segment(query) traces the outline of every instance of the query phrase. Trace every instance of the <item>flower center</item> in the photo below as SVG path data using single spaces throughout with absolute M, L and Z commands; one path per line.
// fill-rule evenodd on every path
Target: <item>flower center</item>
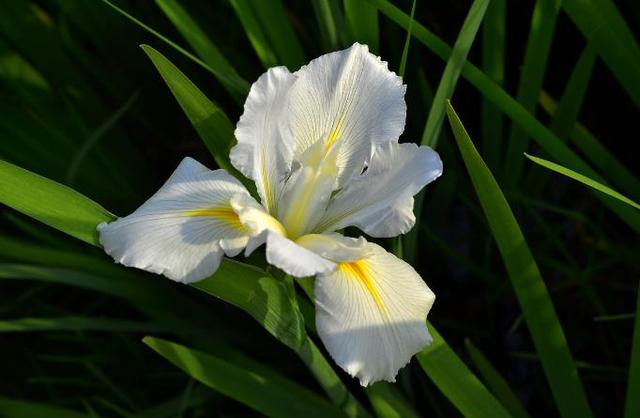
M 278 218 L 286 230 L 288 238 L 295 239 L 313 230 L 324 214 L 335 186 L 337 174 L 337 147 L 333 146 L 327 151 L 323 141 L 319 141 L 301 155 L 299 166 L 292 174 L 285 186 L 284 192 L 278 206 Z

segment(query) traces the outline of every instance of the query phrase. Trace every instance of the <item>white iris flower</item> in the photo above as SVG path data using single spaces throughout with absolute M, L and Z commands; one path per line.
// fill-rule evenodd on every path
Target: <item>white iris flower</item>
M 105 249 L 118 263 L 165 275 L 172 280 L 187 283 L 203 279 L 215 273 L 224 254 L 232 258 L 245 249 L 247 254 L 266 243 L 266 261 L 294 277 L 315 276 L 316 325 L 320 337 L 336 363 L 364 385 L 381 380 L 394 381 L 398 370 L 432 340 L 424 323 L 435 296 L 412 267 L 375 244 L 342 235 L 336 231 L 353 225 L 372 237 L 393 237 L 407 232 L 414 226 L 413 196 L 442 173 L 442 161 L 430 147 L 397 143 L 406 122 L 405 84 L 363 45 L 355 44 L 348 49 L 323 55 L 292 74 L 284 67 L 271 68 L 252 85 L 235 132 L 238 143 L 231 151 L 232 165 L 256 183 L 261 202 L 256 201 L 239 181 L 224 170 L 211 171 L 193 159 L 185 158 L 161 189 L 129 216 L 99 226 L 100 240 Z

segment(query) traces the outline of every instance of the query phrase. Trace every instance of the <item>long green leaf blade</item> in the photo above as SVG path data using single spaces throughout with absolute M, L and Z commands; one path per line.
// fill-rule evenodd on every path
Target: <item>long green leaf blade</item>
M 233 168 L 229 161 L 229 152 L 235 141 L 233 124 L 219 107 L 205 96 L 187 77 L 161 53 L 147 45 L 140 46 L 151 60 L 158 71 L 167 84 L 176 99 L 220 167 L 228 170 Z
M 546 66 L 552 42 L 560 7 L 560 0 L 537 0 L 533 13 L 527 45 L 521 74 L 518 85 L 517 100 L 530 114 L 535 114 L 536 107 L 546 71 Z M 504 174 L 505 181 L 510 185 L 517 184 L 521 176 L 523 165 L 523 153 L 527 150 L 528 138 L 522 128 L 518 124 L 513 124 L 510 131 L 507 150 L 505 159 Z
M 32 401 L 8 399 L 0 396 L 0 416 L 15 418 L 90 418 L 90 416 L 67 409 L 52 405 Z
M 114 4 L 109 0 L 102 0 L 106 5 L 143 29 L 156 37 L 189 59 L 214 75 L 229 92 L 239 105 L 242 103 L 244 98 L 241 91 L 238 91 L 238 81 L 231 78 L 224 72 L 219 71 L 216 66 L 214 69 L 202 60 L 191 53 L 171 40 Z
M 538 143 L 538 145 L 560 162 L 565 165 L 585 173 L 591 177 L 602 181 L 599 175 L 573 151 L 517 102 L 473 64 L 466 62 L 462 69 L 462 75 L 488 99 L 515 122 L 519 124 L 527 134 Z M 448 60 L 452 50 L 448 45 L 418 22 L 415 22 L 412 32 L 413 36 L 444 60 Z M 633 209 L 612 199 L 598 195 L 602 199 L 604 204 L 636 231 L 640 233 L 640 217 Z M 402 27 L 407 28 L 411 18 L 386 0 L 367 0 L 372 4 L 376 5 L 380 11 Z
M 525 154 L 527 158 L 539 165 L 573 179 L 600 192 L 604 193 L 610 196 L 635 208 L 640 210 L 640 205 L 623 195 L 607 186 L 604 185 L 588 177 L 553 162 L 545 160 L 541 158 Z
M 640 108 L 640 47 L 634 35 L 614 3 L 610 0 L 562 0 L 562 6 L 570 18 L 582 33 L 597 49 L 600 56 L 627 92 L 636 106 Z
M 506 21 L 506 0 L 491 0 L 482 25 L 482 70 L 498 85 L 504 88 L 505 76 Z M 497 170 L 501 165 L 503 134 L 503 118 L 499 109 L 483 96 L 482 103 L 482 131 L 481 136 L 483 147 L 483 154 L 487 163 L 492 169 Z
M 486 217 L 501 254 L 533 341 L 540 358 L 555 400 L 563 417 L 591 417 L 592 414 L 563 330 L 558 319 L 543 279 L 510 207 L 495 179 L 478 153 L 453 108 L 448 103 L 447 114 L 459 148 Z
M 99 223 L 113 220 L 114 216 L 104 208 L 70 188 L 18 167 L 6 161 L 0 160 L 0 202 L 14 209 L 83 241 L 97 245 L 98 237 L 96 227 Z
M 0 333 L 13 332 L 28 332 L 43 331 L 47 332 L 56 331 L 91 331 L 122 332 L 143 332 L 147 333 L 168 331 L 169 330 L 152 323 L 145 323 L 133 321 L 104 318 L 99 318 L 77 317 L 73 316 L 71 317 L 41 318 L 23 318 L 0 321 Z
M 440 390 L 465 417 L 482 418 L 506 418 L 511 416 L 461 360 L 449 346 L 433 326 L 429 323 L 429 330 L 434 342 L 417 354 L 418 361 L 425 372 Z
M 339 417 L 344 416 L 341 411 L 334 407 L 317 395 L 305 389 L 296 383 L 280 376 L 262 374 L 258 371 L 245 369 L 215 356 L 164 340 L 146 336 L 142 341 L 163 357 L 184 371 L 190 376 L 211 388 L 250 407 L 259 412 L 268 416 L 285 418 L 314 417 Z
M 521 402 L 508 383 L 484 355 L 468 338 L 465 342 L 465 347 L 471 359 L 481 375 L 484 381 L 491 391 L 511 414 L 515 418 L 528 418 L 529 416 Z
M 607 173 L 608 178 L 627 194 L 631 196 L 635 199 L 640 199 L 640 180 L 632 174 L 630 170 L 621 163 L 583 124 L 576 122 L 570 130 L 569 136 L 572 142 L 588 159 L 600 172 Z M 540 103 L 545 112 L 552 116 L 557 112 L 558 105 L 555 100 L 543 91 L 540 97 Z
M 97 204 L 84 196 L 65 186 L 15 166 L 7 162 L 0 161 L 0 202 L 9 206 L 48 225 L 93 245 L 100 246 L 96 228 L 101 222 L 111 222 L 115 217 Z M 193 285 L 203 290 L 241 308 L 251 315 L 273 335 L 289 346 L 295 348 L 299 347 L 306 337 L 302 315 L 299 310 L 293 294 L 292 285 L 275 279 L 259 269 L 236 261 L 224 259 L 218 271 L 212 276 Z M 126 296 L 130 285 L 139 292 L 138 282 L 120 282 L 124 288 L 120 289 L 114 282 L 109 290 L 113 293 L 120 290 Z M 80 282 L 85 281 L 75 273 L 56 272 L 61 276 Z M 43 277 L 56 280 L 55 272 Z M 97 287 L 104 287 L 99 278 Z M 36 267 L 32 274 L 41 273 Z M 29 270 L 22 275 L 28 277 Z
M 483 18 L 489 4 L 489 0 L 475 0 L 470 8 L 460 31 L 448 60 L 436 92 L 423 134 L 422 139 L 422 144 L 435 148 L 437 144 L 439 135 L 445 115 L 445 108 L 446 100 L 452 96 L 460 74 Z M 410 19 L 408 30 L 411 28 L 413 19 Z
M 158 5 L 201 59 L 216 73 L 222 76 L 221 81 L 232 91 L 234 96 L 240 99 L 244 99 L 249 90 L 249 83 L 240 76 L 213 42 L 203 31 L 177 0 L 155 0 Z
M 379 34 L 378 13 L 377 8 L 366 2 L 366 0 L 344 0 L 345 20 L 352 40 L 368 45 L 371 52 L 377 53 L 379 49 Z

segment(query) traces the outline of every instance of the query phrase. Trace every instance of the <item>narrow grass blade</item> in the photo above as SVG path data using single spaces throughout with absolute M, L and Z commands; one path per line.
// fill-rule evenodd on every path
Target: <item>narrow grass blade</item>
M 346 24 L 352 40 L 368 45 L 372 53 L 377 53 L 379 49 L 379 36 L 378 13 L 377 8 L 371 5 L 365 0 L 343 0 Z
M 275 52 L 270 44 L 258 18 L 252 6 L 252 2 L 248 0 L 229 0 L 238 17 L 250 42 L 263 65 L 264 69 L 279 65 L 279 62 Z
M 639 286 L 636 307 L 636 317 L 634 323 L 634 328 L 632 340 L 631 354 L 630 358 L 625 405 L 624 418 L 634 418 L 640 416 L 640 397 L 638 397 L 638 393 L 640 393 L 640 288 Z
M 433 326 L 429 323 L 429 330 L 434 342 L 417 354 L 417 358 L 422 368 L 433 382 L 461 413 L 464 417 L 483 418 L 506 418 L 511 416 L 461 360 L 449 346 Z
M 562 166 L 552 162 L 527 154 L 525 154 L 527 158 L 539 165 L 580 182 L 598 191 L 606 194 L 633 207 L 640 210 L 640 205 L 625 196 L 610 188 L 588 177 Z
M 410 21 L 407 30 L 407 34 L 404 45 L 400 63 L 398 75 L 402 78 L 404 78 L 406 64 L 408 57 L 409 48 L 410 44 L 412 27 L 415 13 L 416 5 L 417 1 L 413 0 L 410 17 Z
M 219 107 L 209 99 L 181 71 L 159 52 L 147 45 L 140 46 L 150 59 L 164 80 L 210 152 L 221 169 L 233 170 L 229 160 L 229 152 L 235 141 L 233 124 Z
M 597 52 L 591 43 L 584 48 L 569 78 L 557 109 L 554 113 L 550 125 L 550 130 L 566 143 L 577 120 L 588 88 L 591 75 L 597 56 Z M 539 167 L 535 166 L 529 170 L 525 184 L 531 195 L 539 195 L 551 177 L 551 173 L 547 171 L 542 171 Z
M 537 0 L 534 8 L 524 60 L 518 86 L 517 97 L 518 102 L 531 114 L 535 114 L 536 107 L 546 71 L 546 66 L 560 8 L 560 0 Z M 510 130 L 507 149 L 503 176 L 506 182 L 511 186 L 518 184 L 523 168 L 523 153 L 527 150 L 528 138 L 523 129 L 517 124 L 513 124 Z
M 568 418 L 580 416 L 587 418 L 593 416 L 590 408 L 564 333 L 556 314 L 545 284 L 516 220 L 495 179 L 478 153 L 453 108 L 448 104 L 447 113 L 459 148 L 486 217 L 501 254 L 533 341 L 540 358 L 555 400 L 563 417 Z
M 0 396 L 0 416 L 16 418 L 90 418 L 90 416 L 85 414 L 56 406 L 32 401 L 9 399 Z
M 190 376 L 209 387 L 252 408 L 257 411 L 267 416 L 284 418 L 315 417 L 321 418 L 331 416 L 339 417 L 344 416 L 341 411 L 331 405 L 316 394 L 305 389 L 296 383 L 284 377 L 271 375 L 265 375 L 256 370 L 245 369 L 215 356 L 164 340 L 146 336 L 142 341 L 163 357 L 181 369 Z
M 594 65 L 597 57 L 597 52 L 592 44 L 588 44 L 584 49 L 575 65 L 562 96 L 557 109 L 554 113 L 550 127 L 551 131 L 555 133 L 561 139 L 566 140 L 576 122 L 580 112 L 589 84 Z
M 67 171 L 66 180 L 69 185 L 73 185 L 79 168 L 86 158 L 88 154 L 112 127 L 119 121 L 135 102 L 139 96 L 139 92 L 135 92 L 114 113 L 101 125 L 91 134 L 77 151 L 71 162 Z
M 528 418 L 529 416 L 521 402 L 508 383 L 483 354 L 469 339 L 465 339 L 465 347 L 471 359 L 481 375 L 484 381 L 491 391 L 511 414 L 515 418 Z
M 104 208 L 70 188 L 23 169 L 0 159 L 0 202 L 14 209 L 83 241 L 98 245 L 98 235 L 96 229 L 97 223 L 114 220 L 114 216 Z
M 303 345 L 296 351 L 301 360 L 304 362 L 332 402 L 338 407 L 350 418 L 371 418 L 368 412 L 350 392 L 338 376 L 330 364 L 315 343 L 308 337 Z
M 333 51 L 338 49 L 344 44 L 344 19 L 341 9 L 338 4 L 338 0 L 312 0 L 313 9 L 320 29 L 321 37 L 325 50 Z
M 506 19 L 506 0 L 491 0 L 482 25 L 482 68 L 486 75 L 500 87 L 504 87 L 505 79 Z M 481 129 L 482 149 L 485 160 L 491 169 L 496 170 L 501 168 L 504 123 L 502 113 L 493 103 L 483 97 L 482 102 L 482 111 Z
M 489 0 L 474 0 L 459 33 L 445 68 L 436 92 L 427 120 L 422 139 L 422 144 L 427 145 L 433 148 L 437 146 L 438 138 L 445 115 L 445 108 L 446 100 L 452 96 L 463 66 L 465 64 L 467 56 L 475 38 L 489 3 Z M 410 19 L 409 26 L 411 26 L 412 19 Z
M 421 416 L 418 413 L 404 397 L 398 389 L 396 385 L 385 382 L 379 382 L 366 389 L 368 397 L 378 418 L 418 418 Z
M 224 259 L 214 275 L 195 284 L 194 286 L 241 308 L 252 316 L 277 338 L 290 347 L 298 348 L 305 339 L 304 322 L 297 306 L 291 285 L 275 279 L 259 269 L 236 261 Z M 114 220 L 114 216 L 89 199 L 69 188 L 0 160 L 0 202 L 5 204 L 50 226 L 95 246 L 99 246 L 96 228 L 99 223 Z M 55 273 L 45 274 L 45 278 L 56 278 Z M 83 281 L 72 273 L 69 278 Z M 135 287 L 136 281 L 131 281 L 130 285 Z M 118 288 L 114 285 L 112 291 Z M 41 272 L 36 269 L 35 274 Z M 64 272 L 57 273 L 64 276 Z
M 540 147 L 564 165 L 580 171 L 599 181 L 603 181 L 599 175 L 573 151 L 508 94 L 480 70 L 472 64 L 468 62 L 463 66 L 461 75 L 465 78 L 483 94 L 485 98 L 491 101 L 506 115 L 522 127 L 529 137 L 535 140 Z M 419 23 L 415 21 L 412 35 L 443 60 L 448 60 L 452 50 L 448 45 Z M 640 218 L 633 209 L 615 200 L 599 195 L 604 204 L 636 231 L 640 233 Z M 385 15 L 404 28 L 408 28 L 410 17 L 386 0 L 366 0 L 375 5 Z
M 583 125 L 577 121 L 570 130 L 569 136 L 571 141 L 589 160 L 600 172 L 607 173 L 608 178 L 627 194 L 636 199 L 640 199 L 640 180 L 635 176 Z M 543 91 L 540 97 L 540 103 L 545 112 L 552 116 L 557 112 L 558 105 L 554 99 Z
M 276 54 L 281 65 L 284 64 L 292 71 L 296 70 L 307 62 L 303 50 L 285 10 L 282 0 L 271 0 L 269 1 L 254 1 L 250 2 L 255 11 L 255 14 L 258 18 L 269 42 Z
M 158 332 L 168 332 L 168 329 L 152 323 L 145 323 L 133 321 L 104 318 L 72 317 L 58 317 L 56 318 L 23 318 L 0 321 L 0 333 L 13 332 L 27 332 L 44 331 L 48 332 L 57 331 L 95 331 L 118 332 L 143 332 L 147 333 Z
M 159 39 L 186 57 L 214 75 L 229 92 L 231 96 L 235 99 L 238 104 L 242 104 L 244 100 L 244 95 L 238 94 L 237 87 L 237 83 L 226 74 L 211 67 L 205 62 L 163 35 L 114 4 L 109 0 L 102 0 L 106 5 Z
M 640 108 L 640 47 L 634 35 L 612 0 L 562 0 L 562 7 L 569 17 L 582 33 L 595 47 L 605 63 L 628 94 L 636 106 Z
M 213 42 L 202 30 L 188 13 L 181 5 L 178 0 L 156 0 L 157 4 L 196 53 L 213 71 L 224 76 L 224 82 L 233 93 L 234 97 L 242 99 L 246 96 L 249 90 L 249 83 L 240 76 Z

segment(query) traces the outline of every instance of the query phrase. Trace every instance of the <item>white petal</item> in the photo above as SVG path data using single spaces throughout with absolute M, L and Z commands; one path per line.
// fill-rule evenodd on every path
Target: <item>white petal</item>
M 276 213 L 277 200 L 291 164 L 292 144 L 288 142 L 290 135 L 282 135 L 281 130 L 283 124 L 282 117 L 286 112 L 286 102 L 289 90 L 296 77 L 289 72 L 285 67 L 275 67 L 270 69 L 259 78 L 252 86 L 244 106 L 244 111 L 237 125 L 235 132 L 238 144 L 232 148 L 230 156 L 232 164 L 247 177 L 254 180 L 263 203 L 270 213 Z
M 252 238 L 247 248 L 253 249 L 266 242 L 266 256 L 268 263 L 273 265 L 279 268 L 285 272 L 295 277 L 304 277 L 313 276 L 319 273 L 329 272 L 336 269 L 336 263 L 326 259 L 312 251 L 307 249 L 293 241 L 271 230 L 266 230 L 259 235 Z
M 368 169 L 335 195 L 328 207 L 323 219 L 319 223 L 315 230 L 319 232 L 338 230 L 347 226 L 356 226 L 371 236 L 378 237 L 389 237 L 408 232 L 416 222 L 413 212 L 413 197 L 426 185 L 442 174 L 442 163 L 437 153 L 427 146 L 418 147 L 414 144 L 387 143 L 377 146 Z
M 406 110 L 404 96 L 406 88 L 401 79 L 388 69 L 387 63 L 369 52 L 367 46 L 356 43 L 348 49 L 327 54 L 315 59 L 294 74 L 298 77 L 290 91 L 289 105 L 291 134 L 295 143 L 295 155 L 299 156 L 320 140 L 325 151 L 333 147 L 340 147 L 337 161 L 339 172 L 337 187 L 345 184 L 351 176 L 359 173 L 370 156 L 372 144 L 397 140 L 404 129 Z
M 238 254 L 247 243 L 248 233 L 229 203 L 234 196 L 243 195 L 251 199 L 243 185 L 224 170 L 211 171 L 193 159 L 185 158 L 167 181 L 155 194 L 133 213 L 108 224 L 103 223 L 98 227 L 101 243 L 107 253 L 119 263 L 164 275 L 173 280 L 188 283 L 209 277 L 217 268 L 224 253 L 230 256 Z
M 346 262 L 359 260 L 369 255 L 370 251 L 367 243 L 365 239 L 361 237 L 358 239 L 349 238 L 337 233 L 330 233 L 328 234 L 310 234 L 302 236 L 296 240 L 297 244 L 325 258 L 335 262 Z
M 357 262 L 340 263 L 336 272 L 317 275 L 315 287 L 316 307 L 316 327 L 325 346 L 336 363 L 351 375 L 358 378 L 363 386 L 382 380 L 395 381 L 398 370 L 408 363 L 413 355 L 432 341 L 426 326 L 426 317 L 436 297 L 411 266 L 374 244 L 369 244 L 371 255 Z

